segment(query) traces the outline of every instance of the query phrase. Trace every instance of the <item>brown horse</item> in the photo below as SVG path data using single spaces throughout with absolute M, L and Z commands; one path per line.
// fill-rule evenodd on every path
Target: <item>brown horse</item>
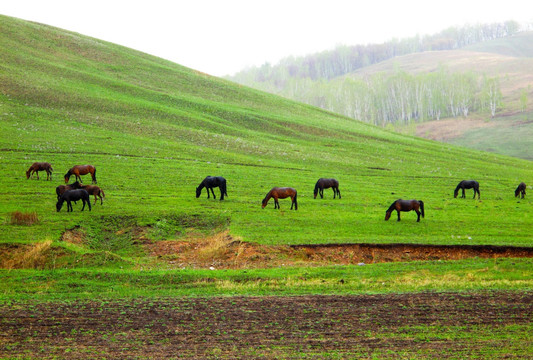
M 339 188 L 339 183 L 336 179 L 330 178 L 332 179 L 320 178 L 317 182 L 314 189 L 314 197 L 316 200 L 317 194 L 320 194 L 320 197 L 323 198 L 323 190 L 328 188 L 332 188 L 333 190 L 334 196 L 334 200 L 337 194 L 340 200 L 341 196 L 338 186 Z
M 27 171 L 26 174 L 28 180 L 35 172 L 38 180 L 39 178 L 38 172 L 41 171 L 46 171 L 47 175 L 47 180 L 52 180 L 52 175 L 53 169 L 50 163 L 46 162 L 34 162 Z
M 76 178 L 77 181 L 82 182 L 81 177 L 81 175 L 85 175 L 90 173 L 92 177 L 92 183 L 96 184 L 97 183 L 96 176 L 96 168 L 92 165 L 77 165 L 73 167 L 64 175 L 65 183 L 68 183 L 70 176 L 74 174 Z
M 84 185 L 80 184 L 78 187 L 87 191 L 89 195 L 93 195 L 95 200 L 94 205 L 97 201 L 97 197 L 99 197 L 101 202 L 101 205 L 103 205 L 103 200 L 101 199 L 105 198 L 105 194 L 103 190 L 99 187 L 95 185 Z
M 386 212 L 385 221 L 389 220 L 391 216 L 392 211 L 397 210 L 398 220 L 396 221 L 400 221 L 400 212 L 402 211 L 407 212 L 413 210 L 417 213 L 418 219 L 417 217 L 417 222 L 421 221 L 420 220 L 420 216 L 425 217 L 424 209 L 424 205 L 423 201 L 419 200 L 405 200 L 399 199 L 393 202 L 389 208 Z
M 291 210 L 294 208 L 296 211 L 298 209 L 297 200 L 297 192 L 294 188 L 286 187 L 281 188 L 279 187 L 274 187 L 268 192 L 266 196 L 262 201 L 262 208 L 265 208 L 270 198 L 274 198 L 275 204 L 275 208 L 280 208 L 279 204 L 278 199 L 282 199 L 290 197 L 292 201 L 291 206 Z
M 518 197 L 521 193 L 521 197 L 522 199 L 525 197 L 526 193 L 526 189 L 527 187 L 525 183 L 523 182 L 521 182 L 518 186 L 516 190 L 515 191 L 515 197 Z

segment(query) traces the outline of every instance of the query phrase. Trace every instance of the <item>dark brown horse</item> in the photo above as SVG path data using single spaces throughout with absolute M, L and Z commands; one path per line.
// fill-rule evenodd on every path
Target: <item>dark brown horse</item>
M 525 197 L 526 193 L 526 187 L 527 187 L 525 183 L 523 182 L 521 182 L 518 186 L 516 190 L 515 191 L 515 197 L 518 197 L 521 193 L 521 197 L 522 199 Z
M 477 193 L 478 195 L 478 200 L 480 197 L 479 184 L 477 181 L 473 180 L 464 180 L 459 183 L 454 191 L 454 198 L 456 198 L 460 189 L 462 189 L 462 198 L 465 198 L 465 189 L 469 189 L 473 188 L 474 190 L 474 199 Z
M 207 197 L 210 198 L 210 190 L 215 200 L 216 198 L 215 194 L 213 190 L 214 187 L 219 187 L 221 196 L 220 195 L 220 200 L 224 200 L 224 196 L 227 195 L 227 190 L 226 179 L 220 176 L 215 177 L 207 176 L 200 184 L 196 189 L 196 198 L 200 197 L 202 189 L 205 187 L 207 192 Z
M 65 183 L 68 183 L 69 180 L 71 175 L 75 175 L 75 179 L 81 183 L 82 182 L 81 177 L 81 175 L 85 175 L 90 173 L 92 177 L 92 183 L 96 184 L 97 183 L 96 176 L 96 168 L 92 165 L 77 165 L 73 167 L 64 175 Z
M 385 221 L 389 220 L 391 213 L 395 210 L 397 211 L 398 219 L 397 221 L 400 221 L 400 212 L 402 211 L 407 212 L 413 210 L 417 213 L 418 219 L 417 217 L 417 222 L 421 221 L 420 220 L 420 216 L 425 217 L 424 209 L 424 205 L 423 201 L 419 200 L 405 200 L 399 199 L 393 202 L 389 208 L 386 212 Z
M 320 194 L 320 197 L 323 198 L 323 190 L 328 188 L 332 188 L 333 190 L 334 198 L 333 196 L 334 200 L 337 194 L 340 200 L 341 196 L 339 189 L 339 183 L 336 179 L 330 178 L 332 179 L 320 178 L 317 182 L 314 189 L 314 197 L 316 200 L 317 194 Z
M 63 193 L 56 204 L 56 209 L 58 213 L 60 211 L 65 201 L 67 202 L 67 212 L 73 211 L 72 201 L 76 202 L 81 199 L 83 203 L 82 211 L 84 210 L 86 202 L 89 208 L 89 211 L 91 211 L 91 207 L 89 195 L 87 191 L 83 189 L 76 189 L 72 190 L 69 190 Z
M 274 198 L 275 204 L 275 208 L 280 208 L 279 204 L 278 199 L 282 199 L 290 197 L 292 201 L 291 206 L 291 211 L 294 208 L 296 211 L 298 209 L 297 200 L 297 192 L 294 188 L 286 187 L 274 187 L 268 192 L 266 196 L 262 201 L 262 208 L 265 208 L 270 198 Z
M 27 171 L 26 174 L 28 180 L 35 172 L 38 180 L 39 178 L 38 172 L 41 171 L 46 171 L 47 175 L 47 180 L 52 180 L 52 175 L 53 169 L 50 163 L 46 162 L 34 162 Z

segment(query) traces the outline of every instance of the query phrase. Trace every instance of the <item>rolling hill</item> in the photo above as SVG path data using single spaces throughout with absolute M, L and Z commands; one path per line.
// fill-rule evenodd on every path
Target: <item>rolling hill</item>
M 531 201 L 516 202 L 512 193 L 519 181 L 532 182 L 532 162 L 474 151 L 394 133 L 319 109 L 222 80 L 143 53 L 45 25 L 2 17 L 0 31 L 0 125 L 2 216 L 0 243 L 36 244 L 48 241 L 69 253 L 86 254 L 105 250 L 126 258 L 142 257 L 147 254 L 134 245 L 143 239 L 174 240 L 213 231 L 226 231 L 235 239 L 266 244 L 350 243 L 356 242 L 393 243 L 531 245 L 531 217 L 523 215 L 531 211 Z M 107 198 L 103 206 L 95 205 L 91 212 L 55 213 L 55 187 L 63 182 L 62 176 L 72 165 L 92 163 L 98 168 L 98 183 L 106 192 Z M 391 202 L 400 197 L 423 199 L 427 205 L 427 218 L 417 225 L 407 213 L 401 225 L 383 221 L 384 212 Z M 299 210 L 291 212 L 283 201 L 279 212 L 271 204 L 262 211 L 260 201 L 273 186 L 293 186 L 299 191 Z M 222 202 L 194 197 L 195 188 L 206 175 L 222 175 L 228 179 L 228 198 Z M 337 177 L 341 184 L 342 200 L 313 199 L 313 186 L 319 177 Z M 459 180 L 474 178 L 481 182 L 482 201 L 453 199 L 453 190 Z M 26 180 L 25 172 L 33 161 L 50 161 L 55 169 L 53 182 Z M 36 213 L 40 221 L 31 227 L 10 224 L 9 215 L 16 211 Z M 72 244 L 62 241 L 66 231 L 80 228 L 81 244 Z

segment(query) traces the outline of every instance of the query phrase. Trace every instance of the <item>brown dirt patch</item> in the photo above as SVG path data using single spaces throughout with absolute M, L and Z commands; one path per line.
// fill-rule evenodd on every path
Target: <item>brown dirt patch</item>
M 209 237 L 195 237 L 182 241 L 156 241 L 143 244 L 146 250 L 152 256 L 174 268 L 190 267 L 195 268 L 239 269 L 250 268 L 262 268 L 299 265 L 306 266 L 316 266 L 336 264 L 348 264 L 417 261 L 422 260 L 455 260 L 478 257 L 483 258 L 516 257 L 533 257 L 533 247 L 492 246 L 396 244 L 329 244 L 311 245 L 269 246 L 237 240 L 227 232 L 222 232 Z
M 446 119 L 421 123 L 416 128 L 416 136 L 432 140 L 444 142 L 448 141 L 463 135 L 467 131 L 474 129 L 484 128 L 496 126 L 497 122 L 490 122 L 479 119 L 468 119 L 460 118 L 458 119 Z
M 338 296 L 256 297 L 220 297 L 216 298 L 148 299 L 144 298 L 106 301 L 78 301 L 43 303 L 29 301 L 0 303 L 1 358 L 76 359 L 94 358 L 135 359 L 189 358 L 200 359 L 222 358 L 241 359 L 264 358 L 270 359 L 387 358 L 526 358 L 530 355 L 530 334 L 533 309 L 533 293 L 491 292 L 487 293 L 438 293 Z

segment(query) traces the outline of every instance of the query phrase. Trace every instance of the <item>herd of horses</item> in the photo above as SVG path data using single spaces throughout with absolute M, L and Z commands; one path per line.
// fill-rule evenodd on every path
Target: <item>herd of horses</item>
M 96 168 L 92 165 L 74 165 L 64 176 L 65 185 L 60 185 L 56 187 L 56 193 L 57 197 L 56 210 L 59 212 L 66 201 L 67 205 L 67 212 L 73 211 L 72 202 L 76 202 L 81 199 L 83 203 L 82 212 L 87 204 L 90 212 L 91 209 L 90 195 L 94 196 L 95 205 L 99 197 L 102 206 L 105 193 L 101 188 L 95 185 L 84 185 L 80 176 L 89 174 L 91 175 L 93 184 L 97 184 L 96 173 Z M 27 171 L 26 174 L 27 180 L 35 174 L 37 179 L 39 179 L 38 172 L 41 171 L 46 171 L 47 175 L 47 180 L 52 180 L 53 169 L 51 164 L 47 162 L 34 162 Z M 68 184 L 69 180 L 73 174 L 76 180 L 73 184 Z
M 73 174 L 76 180 L 73 184 L 59 185 L 56 189 L 57 199 L 56 210 L 59 212 L 66 201 L 67 205 L 67 212 L 72 211 L 72 203 L 82 199 L 83 204 L 82 211 L 84 210 L 86 203 L 91 211 L 90 195 L 94 195 L 96 205 L 98 196 L 102 206 L 105 195 L 102 189 L 95 185 L 83 185 L 81 175 L 91 174 L 93 184 L 97 184 L 96 175 L 96 168 L 92 165 L 75 165 L 63 176 L 66 184 Z M 397 220 L 400 221 L 400 212 L 416 211 L 418 221 L 425 216 L 423 200 L 408 200 L 398 199 L 392 203 L 386 212 L 385 221 L 389 220 L 393 211 L 397 211 Z M 262 209 L 266 207 L 270 199 L 274 198 L 274 208 L 280 210 L 279 199 L 291 198 L 291 210 L 298 210 L 297 195 L 297 190 L 291 187 L 273 187 L 266 195 L 262 202 Z M 206 176 L 196 189 L 196 198 L 200 197 L 202 189 L 206 189 L 208 200 L 211 194 L 215 200 L 217 198 L 213 189 L 218 187 L 220 191 L 220 201 L 227 195 L 227 187 L 226 178 L 219 176 Z M 324 189 L 333 188 L 333 199 L 341 197 L 338 180 L 331 178 L 319 178 L 314 188 L 314 200 L 319 194 L 322 199 Z M 27 180 L 35 174 L 38 178 L 38 171 L 46 171 L 48 180 L 52 180 L 53 169 L 50 163 L 44 162 L 34 162 L 26 172 Z M 473 180 L 462 180 L 454 190 L 454 199 L 458 196 L 459 190 L 463 190 L 461 198 L 465 198 L 465 189 L 474 189 L 474 200 L 477 195 L 480 200 L 479 182 Z M 525 198 L 527 185 L 522 181 L 515 190 L 515 197 Z

